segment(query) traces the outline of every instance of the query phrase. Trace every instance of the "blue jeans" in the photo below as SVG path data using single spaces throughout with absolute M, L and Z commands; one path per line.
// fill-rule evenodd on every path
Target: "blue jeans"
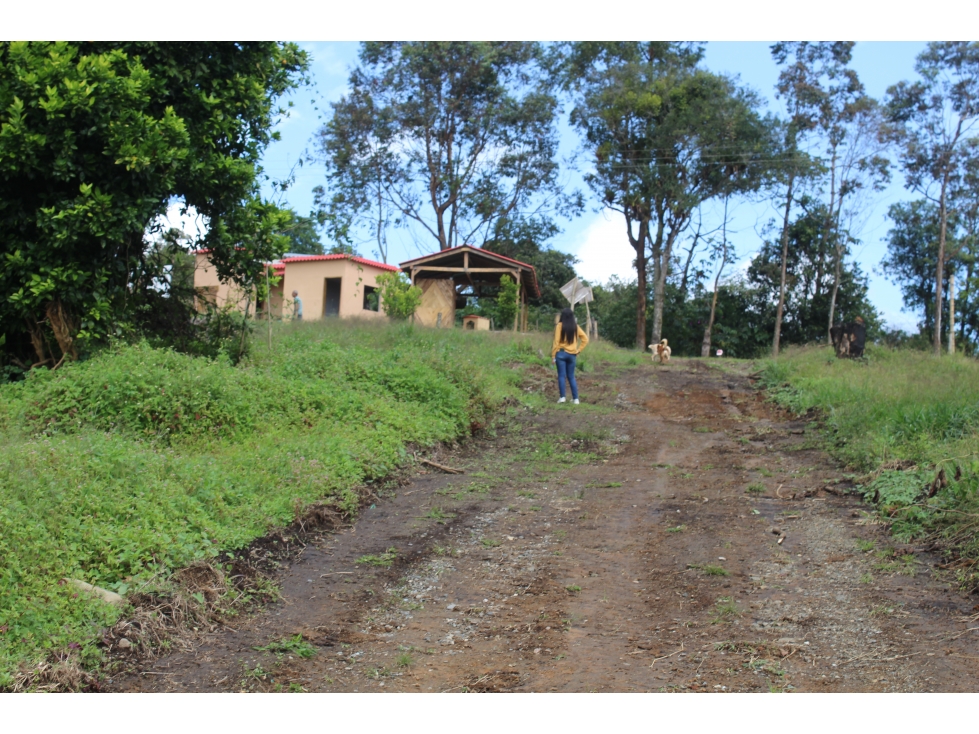
M 570 385 L 573 399 L 578 400 L 578 390 L 575 375 L 576 355 L 570 354 L 563 350 L 559 350 L 555 357 L 558 375 L 559 394 L 562 399 L 566 396 L 565 385 L 565 379 Z

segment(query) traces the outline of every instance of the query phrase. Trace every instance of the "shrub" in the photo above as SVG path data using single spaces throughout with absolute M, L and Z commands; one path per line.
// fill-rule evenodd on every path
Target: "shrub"
M 386 315 L 393 319 L 403 321 L 412 316 L 420 305 L 423 293 L 421 288 L 410 283 L 406 276 L 402 273 L 387 272 L 377 276 L 377 283 L 381 293 L 381 305 Z

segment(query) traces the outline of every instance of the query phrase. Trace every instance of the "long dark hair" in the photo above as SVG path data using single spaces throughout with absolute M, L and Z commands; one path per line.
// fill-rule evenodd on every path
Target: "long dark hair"
M 573 310 L 570 308 L 564 308 L 561 312 L 560 316 L 561 332 L 561 343 L 574 344 L 577 336 L 577 325 Z

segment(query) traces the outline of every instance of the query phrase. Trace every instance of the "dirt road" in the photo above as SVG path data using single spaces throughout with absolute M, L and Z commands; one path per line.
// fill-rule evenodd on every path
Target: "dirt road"
M 498 691 L 958 691 L 979 689 L 972 674 L 979 660 L 979 606 L 933 574 L 934 560 L 895 543 L 856 498 L 841 496 L 847 485 L 842 471 L 815 444 L 811 426 L 778 414 L 744 376 L 694 360 L 674 360 L 670 365 L 617 368 L 579 377 L 584 406 L 554 405 L 538 414 L 518 411 L 504 431 L 435 460 L 465 470 L 465 474 L 422 473 L 362 513 L 356 525 L 336 534 L 324 534 L 279 574 L 282 600 L 237 626 L 208 635 L 190 650 L 144 661 L 110 681 L 109 690 Z M 526 387 L 556 393 L 551 376 L 542 370 Z M 288 638 L 297 642 L 272 650 L 255 650 Z

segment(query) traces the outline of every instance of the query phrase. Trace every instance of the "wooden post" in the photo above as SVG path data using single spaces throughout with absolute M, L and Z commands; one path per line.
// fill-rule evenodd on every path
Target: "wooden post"
M 513 328 L 513 332 L 517 333 L 518 324 L 520 317 L 520 306 L 523 287 L 522 281 L 519 276 L 519 272 L 515 272 L 514 276 L 518 285 L 517 309 L 514 317 Z
M 272 350 L 272 327 L 271 322 L 272 318 L 271 303 L 271 295 L 268 272 L 269 266 L 265 265 L 265 272 L 266 296 L 266 308 L 267 330 L 268 347 L 270 354 Z

